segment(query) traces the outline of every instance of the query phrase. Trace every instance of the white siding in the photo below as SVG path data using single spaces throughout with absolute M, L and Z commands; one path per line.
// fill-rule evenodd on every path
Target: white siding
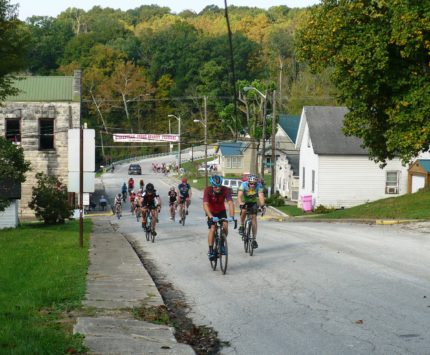
M 305 195 L 313 195 L 314 202 L 317 195 L 318 197 L 319 185 L 319 157 L 314 153 L 311 140 L 310 141 L 309 130 L 307 122 L 304 127 L 303 134 L 301 141 L 300 150 L 300 162 L 299 177 L 300 175 L 299 184 L 299 196 L 298 205 L 301 206 L 301 197 Z M 313 194 L 312 192 L 312 170 L 316 171 L 315 172 L 315 189 Z M 303 178 L 305 182 L 305 186 L 303 188 Z M 303 167 L 305 170 L 305 175 L 303 175 Z M 303 116 L 302 121 L 303 123 Z
M 323 205 L 327 207 L 349 207 L 384 198 L 399 196 L 385 193 L 386 171 L 400 171 L 399 190 L 399 195 L 407 193 L 407 181 L 408 175 L 406 166 L 405 168 L 398 159 L 388 162 L 385 168 L 381 169 L 378 164 L 368 159 L 368 156 L 320 156 L 319 162 L 318 191 L 315 201 L 315 206 L 319 205 Z
M 17 226 L 18 222 L 18 210 L 16 200 L 13 200 L 10 206 L 7 208 L 2 212 L 0 212 L 0 229 L 7 228 L 14 228 Z

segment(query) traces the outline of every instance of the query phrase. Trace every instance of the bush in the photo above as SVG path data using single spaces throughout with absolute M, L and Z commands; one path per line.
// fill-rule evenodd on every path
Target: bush
M 37 186 L 32 188 L 32 198 L 28 205 L 32 209 L 35 211 L 35 215 L 39 220 L 43 220 L 45 224 L 51 224 L 64 223 L 65 219 L 70 219 L 73 210 L 71 206 L 69 206 L 67 196 L 67 189 L 56 176 L 49 176 L 43 173 L 37 173 L 36 176 L 37 181 Z
M 324 214 L 335 211 L 337 209 L 325 207 L 324 205 L 320 205 L 315 208 L 314 213 L 320 214 Z
M 280 192 L 276 192 L 276 193 L 266 199 L 266 204 L 272 206 L 276 207 L 283 206 L 285 205 L 285 201 L 283 197 L 278 193 Z

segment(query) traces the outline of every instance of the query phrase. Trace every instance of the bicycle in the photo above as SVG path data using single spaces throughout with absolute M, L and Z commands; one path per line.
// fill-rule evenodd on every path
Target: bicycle
M 180 218 L 179 223 L 183 225 L 183 226 L 185 225 L 186 213 L 186 204 L 185 206 L 186 201 L 184 200 L 183 199 L 180 203 L 180 208 L 179 214 Z
M 245 253 L 249 253 L 250 256 L 253 256 L 254 249 L 253 244 L 252 242 L 255 240 L 256 236 L 253 231 L 252 228 L 252 214 L 251 207 L 250 205 L 246 205 L 246 207 L 241 209 L 241 213 L 246 213 L 246 217 L 244 226 L 244 230 L 242 238 L 244 243 L 244 247 Z M 257 212 L 261 212 L 261 216 L 265 215 L 263 211 L 259 208 Z
M 172 203 L 170 203 L 170 216 L 173 221 L 175 221 L 176 207 L 176 202 Z
M 119 203 L 118 202 L 115 206 L 115 213 L 118 219 L 120 219 L 121 215 L 121 204 Z
M 151 211 L 153 209 L 149 208 L 148 207 L 146 214 L 146 228 L 145 232 L 146 238 L 147 241 L 151 240 L 154 244 L 155 238 L 154 232 L 153 234 L 152 232 L 152 219 L 153 217 Z
M 216 223 L 213 249 L 215 256 L 214 260 L 210 260 L 211 267 L 215 272 L 219 258 L 220 267 L 222 274 L 225 274 L 227 270 L 228 260 L 228 247 L 227 238 L 225 234 L 223 226 L 223 222 L 228 222 L 228 218 L 220 218 Z M 233 220 L 235 224 L 233 229 L 237 229 L 237 220 Z

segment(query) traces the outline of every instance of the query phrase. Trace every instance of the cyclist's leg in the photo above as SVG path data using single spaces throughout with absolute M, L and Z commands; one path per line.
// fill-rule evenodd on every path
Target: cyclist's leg
M 213 251 L 214 239 L 215 233 L 216 223 L 212 222 L 212 220 L 208 218 L 207 222 L 209 230 L 208 233 L 208 248 L 209 250 L 208 255 L 210 258 L 212 254 L 213 256 Z
M 147 209 L 146 207 L 142 207 L 141 209 L 142 221 L 142 227 L 146 227 L 146 217 Z
M 239 232 L 240 234 L 244 234 L 244 226 L 246 215 L 246 206 L 245 204 L 245 208 L 240 210 L 240 221 Z
M 157 213 L 158 215 L 157 208 L 155 207 L 150 209 L 150 212 L 152 216 L 152 231 L 155 232 L 156 225 L 157 221 Z

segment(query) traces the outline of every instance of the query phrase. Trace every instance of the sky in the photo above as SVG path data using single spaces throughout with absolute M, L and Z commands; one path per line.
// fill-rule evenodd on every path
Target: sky
M 90 10 L 93 6 L 108 7 L 116 9 L 126 10 L 136 8 L 142 5 L 149 5 L 154 4 L 159 6 L 168 7 L 176 14 L 184 10 L 192 10 L 198 13 L 204 8 L 209 5 L 215 5 L 224 9 L 224 0 L 124 0 L 120 1 L 116 0 L 55 0 L 51 1 L 21 0 L 9 0 L 10 4 L 19 4 L 19 17 L 22 21 L 31 16 L 50 16 L 55 17 L 60 13 L 70 7 L 82 9 L 86 11 Z M 317 0 L 227 0 L 227 5 L 257 7 L 266 9 L 273 6 L 285 5 L 291 8 L 296 7 L 304 7 L 313 5 L 320 2 Z

